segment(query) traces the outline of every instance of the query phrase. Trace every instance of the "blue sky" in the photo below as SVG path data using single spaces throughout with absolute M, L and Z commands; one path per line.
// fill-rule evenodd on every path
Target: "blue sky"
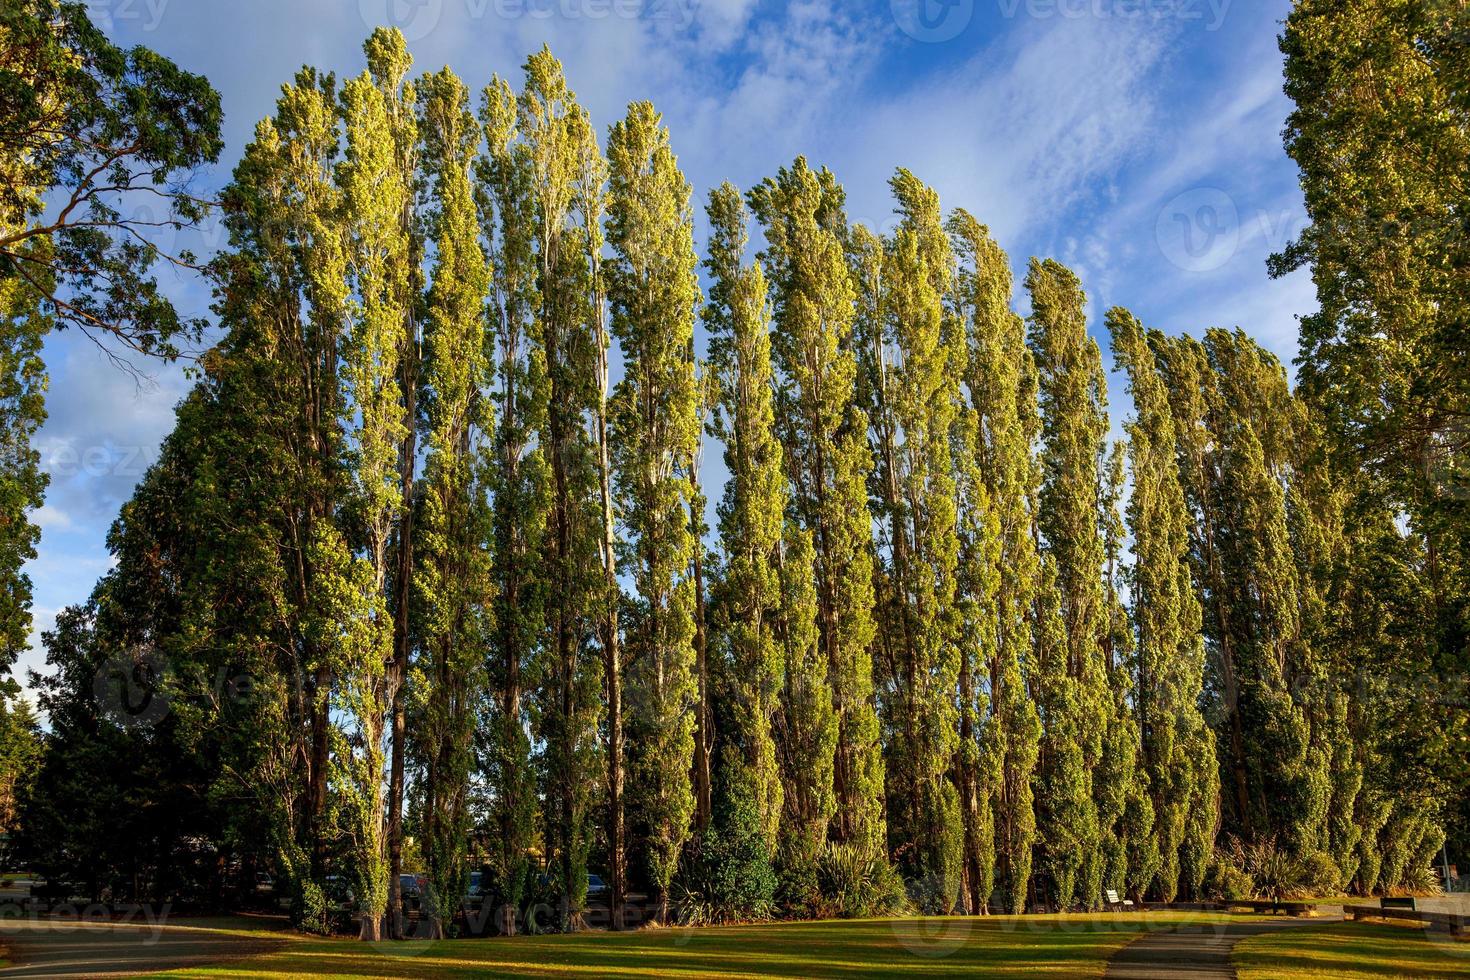
M 833 169 L 847 189 L 850 219 L 884 230 L 892 220 L 885 179 L 901 164 L 937 188 L 946 207 L 963 206 L 989 225 L 1021 276 L 1031 255 L 1057 257 L 1081 275 L 1097 331 L 1104 309 L 1125 304 L 1150 326 L 1195 334 L 1210 326 L 1241 326 L 1289 362 L 1295 351 L 1297 317 L 1315 308 L 1310 281 L 1302 272 L 1273 283 L 1265 274 L 1265 257 L 1292 238 L 1306 221 L 1294 167 L 1283 152 L 1279 135 L 1287 112 L 1276 41 L 1287 0 L 890 0 L 868 4 L 714 0 L 93 0 L 90 14 L 118 43 L 147 45 L 210 79 L 223 96 L 227 148 L 219 169 L 198 176 L 201 191 L 220 187 L 258 119 L 271 113 L 278 87 L 304 63 L 351 75 L 362 70 L 361 41 L 380 22 L 401 26 L 422 71 L 449 64 L 477 91 L 496 71 L 518 85 L 525 56 L 546 41 L 562 60 L 573 88 L 604 131 L 631 100 L 650 98 L 662 111 L 697 200 L 726 178 L 746 188 L 799 154 Z M 28 568 L 35 584 L 36 645 L 60 609 L 85 598 L 109 564 L 106 529 L 155 454 L 188 382 L 180 368 L 141 363 L 145 384 L 114 366 L 83 336 L 63 332 L 46 343 L 53 384 L 39 446 L 52 477 L 38 557 Z M 208 294 L 199 282 L 167 273 L 169 291 L 188 312 L 207 313 Z M 222 240 L 217 224 L 162 244 L 206 254 Z M 1111 397 L 1115 429 L 1128 408 L 1116 376 Z M 34 649 L 21 668 L 43 661 Z

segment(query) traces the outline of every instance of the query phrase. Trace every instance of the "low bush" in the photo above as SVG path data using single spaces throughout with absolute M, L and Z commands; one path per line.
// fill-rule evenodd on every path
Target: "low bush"
M 1307 855 L 1302 862 L 1301 889 L 1307 896 L 1314 897 L 1333 896 L 1340 893 L 1343 885 L 1341 872 L 1337 864 L 1327 852 L 1315 851 Z
M 814 918 L 819 916 L 824 906 L 818 874 L 818 856 L 810 853 L 790 839 L 783 839 L 773 863 L 776 880 L 776 902 L 785 917 L 796 919 Z
M 1443 890 L 1439 877 L 1430 866 L 1417 864 L 1405 867 L 1401 881 L 1401 889 L 1407 894 L 1417 896 L 1433 896 L 1442 894 Z
M 1229 851 L 1217 850 L 1207 869 L 1202 888 L 1204 896 L 1213 901 L 1233 901 L 1246 899 L 1252 897 L 1254 891 L 1253 882 L 1250 874 L 1233 861 Z
M 675 901 L 680 919 L 687 924 L 711 924 L 754 921 L 771 918 L 774 913 L 777 880 L 761 829 L 760 817 L 752 800 L 744 794 L 733 793 L 716 809 L 707 832 L 692 841 L 686 849 L 675 891 Z
M 300 882 L 300 886 L 293 896 L 291 911 L 291 918 L 296 927 L 304 933 L 319 935 L 330 935 L 334 931 L 333 912 L 331 905 L 321 886 L 317 882 L 307 879 Z
M 1244 867 L 1252 879 L 1254 895 L 1259 898 L 1281 901 L 1301 896 L 1306 890 L 1308 871 L 1303 861 L 1278 844 L 1275 838 L 1271 837 L 1243 846 L 1237 840 L 1232 840 L 1232 851 L 1238 864 Z
M 828 904 L 830 914 L 846 918 L 857 918 L 901 914 L 910 909 L 904 883 L 896 870 L 881 853 L 870 853 L 854 844 L 828 843 L 817 863 L 817 881 L 823 900 Z

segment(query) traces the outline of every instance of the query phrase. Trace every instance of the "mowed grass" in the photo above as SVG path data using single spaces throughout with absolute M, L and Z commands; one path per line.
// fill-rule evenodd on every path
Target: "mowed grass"
M 157 974 L 161 977 L 401 977 L 408 978 L 530 976 L 553 977 L 790 977 L 794 978 L 914 976 L 925 977 L 1102 977 L 1108 958 L 1141 932 L 1183 924 L 1242 919 L 1194 913 L 1133 913 L 1039 917 L 940 917 L 792 923 L 696 929 L 651 929 L 619 934 L 596 932 L 554 936 L 369 944 L 343 939 L 288 938 L 280 950 L 229 963 Z
M 1240 980 L 1379 980 L 1387 978 L 1470 978 L 1470 941 L 1452 939 L 1445 932 L 1430 933 L 1413 924 L 1343 923 L 1339 925 L 1293 929 L 1243 940 L 1235 947 L 1233 956 Z

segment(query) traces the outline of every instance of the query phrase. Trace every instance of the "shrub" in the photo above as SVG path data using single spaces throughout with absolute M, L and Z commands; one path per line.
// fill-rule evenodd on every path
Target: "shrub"
M 809 853 L 791 838 L 783 838 L 779 846 L 774 865 L 776 881 L 776 900 L 779 907 L 786 916 L 792 918 L 809 918 L 822 916 L 824 906 L 819 881 L 817 856 Z
M 908 910 L 907 894 L 901 877 L 881 853 L 869 853 L 855 845 L 828 842 L 817 864 L 817 877 L 821 895 L 829 907 L 830 914 L 847 918 L 855 918 L 899 914 Z
M 747 794 L 731 793 L 716 809 L 707 832 L 687 847 L 675 894 L 679 917 L 688 924 L 728 923 L 769 918 L 774 913 L 777 882 L 754 803 Z
M 914 912 L 923 915 L 948 915 L 953 913 L 959 887 L 959 882 L 937 873 L 932 873 L 909 879 L 905 883 L 905 893 Z
M 1280 901 L 1299 896 L 1304 890 L 1307 874 L 1304 863 L 1280 845 L 1272 836 L 1243 848 L 1244 866 L 1251 876 L 1254 892 L 1259 897 Z
M 306 933 L 320 935 L 329 935 L 333 932 L 332 909 L 320 884 L 310 879 L 305 879 L 300 882 L 299 888 L 293 896 L 291 911 L 291 918 L 297 929 Z
M 1340 893 L 1343 885 L 1341 871 L 1331 855 L 1322 851 L 1313 851 L 1302 862 L 1302 873 L 1301 888 L 1308 895 L 1312 897 L 1334 896 Z
M 1439 877 L 1432 867 L 1421 864 L 1414 864 L 1405 868 L 1401 880 L 1402 889 L 1410 895 L 1421 896 L 1431 896 L 1441 894 L 1443 890 Z
M 1205 878 L 1202 886 L 1203 894 L 1211 900 L 1220 901 L 1242 900 L 1251 897 L 1254 890 L 1251 875 L 1234 862 L 1228 852 L 1217 849 L 1213 858 L 1207 867 Z

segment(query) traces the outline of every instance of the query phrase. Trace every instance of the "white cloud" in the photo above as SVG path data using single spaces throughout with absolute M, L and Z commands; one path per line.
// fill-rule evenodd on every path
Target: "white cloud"
M 854 214 L 871 213 L 880 222 L 889 211 L 884 180 L 900 163 L 937 188 L 948 205 L 963 205 L 991 227 L 1004 244 L 1045 230 L 1129 159 L 1155 116 L 1154 94 L 1146 83 L 1164 48 L 1161 36 L 1131 23 L 1058 20 L 1027 23 L 981 50 L 957 68 L 918 79 L 908 90 L 877 107 L 853 106 L 845 114 L 852 127 L 842 141 L 843 176 L 853 190 Z
M 58 530 L 70 530 L 74 525 L 71 517 L 61 510 L 51 505 L 47 504 L 38 509 L 32 516 L 33 523 L 44 531 L 49 529 Z

